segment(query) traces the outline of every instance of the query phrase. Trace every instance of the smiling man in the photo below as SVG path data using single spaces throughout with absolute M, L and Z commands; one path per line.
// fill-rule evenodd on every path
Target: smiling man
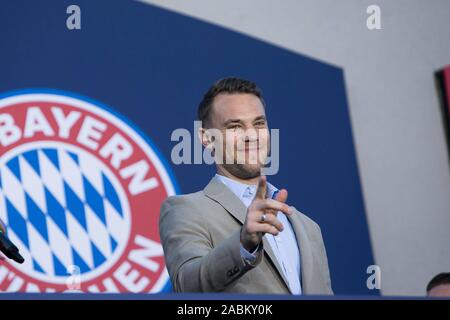
M 320 228 L 316 223 L 287 203 L 287 189 L 278 189 L 267 181 L 267 177 L 261 174 L 270 151 L 270 137 L 265 111 L 265 105 L 261 90 L 252 82 L 236 78 L 227 78 L 218 81 L 207 91 L 199 105 L 198 116 L 203 125 L 198 133 L 203 145 L 215 156 L 217 173 L 204 190 L 191 194 L 170 197 L 161 205 L 160 232 L 167 266 L 175 292 L 222 292 L 245 293 L 286 294 L 332 294 L 327 258 Z

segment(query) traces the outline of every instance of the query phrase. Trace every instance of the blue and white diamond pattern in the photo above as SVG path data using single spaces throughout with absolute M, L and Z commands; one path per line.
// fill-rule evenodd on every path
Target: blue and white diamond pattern
M 20 247 L 21 254 L 26 258 L 25 270 L 51 277 L 66 277 L 68 265 L 78 265 L 82 274 L 94 270 L 106 262 L 114 253 L 119 245 L 128 242 L 129 216 L 125 211 L 123 191 L 118 183 L 114 180 L 104 164 L 88 152 L 59 144 L 41 147 L 35 145 L 31 148 L 25 148 L 18 152 L 11 151 L 0 162 L 0 217 L 7 226 L 9 238 Z

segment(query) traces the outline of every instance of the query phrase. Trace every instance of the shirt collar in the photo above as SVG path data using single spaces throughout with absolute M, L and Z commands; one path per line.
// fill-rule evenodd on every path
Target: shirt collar
M 215 176 L 223 183 L 240 199 L 253 199 L 255 195 L 256 191 L 257 185 L 250 185 L 239 182 L 227 177 L 217 174 Z M 278 189 L 268 182 L 267 183 L 267 196 L 273 197 L 274 193 L 278 192 Z

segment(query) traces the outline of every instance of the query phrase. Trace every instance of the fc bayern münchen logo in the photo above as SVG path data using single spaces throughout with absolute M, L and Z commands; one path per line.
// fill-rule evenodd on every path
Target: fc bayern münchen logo
M 0 292 L 61 292 L 66 291 L 101 292 L 162 292 L 169 280 L 158 230 L 159 208 L 166 197 L 175 194 L 174 182 L 158 153 L 147 138 L 121 116 L 102 104 L 71 94 L 54 91 L 33 90 L 5 94 L 0 101 L 0 217 L 6 225 L 8 236 L 19 248 L 25 262 L 21 265 L 8 261 L 0 261 Z

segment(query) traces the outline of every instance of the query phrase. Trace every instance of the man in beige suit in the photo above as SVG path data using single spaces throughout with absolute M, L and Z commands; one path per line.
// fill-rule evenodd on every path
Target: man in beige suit
M 320 228 L 315 222 L 291 206 L 287 205 L 287 190 L 274 188 L 261 173 L 270 150 L 270 136 L 265 115 L 265 106 L 261 91 L 255 84 L 249 81 L 235 78 L 226 78 L 217 82 L 208 90 L 199 106 L 199 119 L 203 124 L 198 134 L 203 145 L 215 156 L 217 173 L 204 190 L 192 194 L 169 197 L 162 205 L 160 219 L 160 233 L 167 266 L 175 292 L 214 292 L 280 294 L 332 294 L 327 258 Z M 211 128 L 222 133 L 221 137 L 210 134 Z

